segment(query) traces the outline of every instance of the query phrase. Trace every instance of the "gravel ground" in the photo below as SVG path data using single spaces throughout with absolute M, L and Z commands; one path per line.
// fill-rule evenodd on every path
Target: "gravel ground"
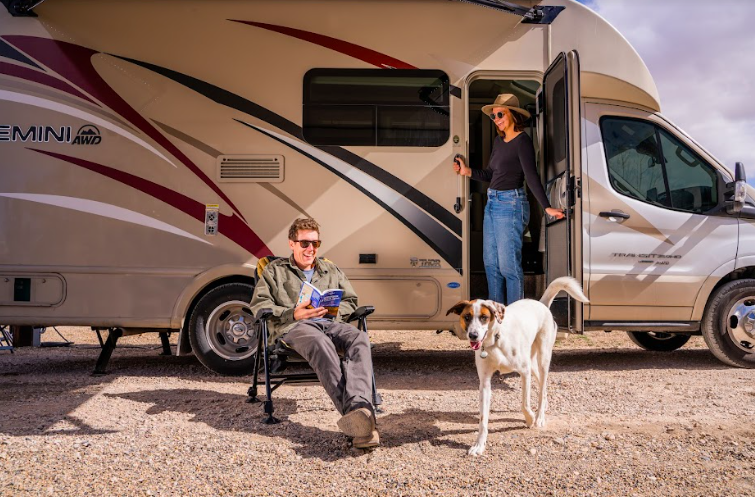
M 471 349 L 450 335 L 424 331 L 373 331 L 375 372 L 386 410 L 378 419 L 383 446 L 369 452 L 350 448 L 334 424 L 338 418 L 321 386 L 286 385 L 275 392 L 276 412 L 284 421 L 277 425 L 264 425 L 261 405 L 244 403 L 249 378 L 225 378 L 207 371 L 192 357 L 161 357 L 157 335 L 123 338 L 111 361 L 109 376 L 90 377 L 98 352 L 93 332 L 79 328 L 58 328 L 75 346 L 19 349 L 15 354 L 0 351 L 0 495 L 430 495 L 553 495 L 730 496 L 755 494 L 755 370 L 726 368 L 710 354 L 699 336 L 673 354 L 641 351 L 620 332 L 570 336 L 557 343 L 549 382 L 550 406 L 545 430 L 526 429 L 519 407 L 521 390 L 517 375 L 495 378 L 488 445 L 484 455 L 475 459 L 466 455 L 478 429 L 477 382 Z M 43 335 L 43 341 L 59 339 L 51 330 Z

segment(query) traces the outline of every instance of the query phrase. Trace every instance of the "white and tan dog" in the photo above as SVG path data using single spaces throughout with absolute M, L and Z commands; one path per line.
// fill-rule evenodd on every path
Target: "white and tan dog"
M 488 431 L 488 422 L 491 399 L 491 378 L 496 371 L 501 373 L 518 372 L 522 380 L 522 409 L 527 427 L 544 427 L 547 404 L 547 394 L 546 385 L 553 347 L 557 333 L 557 326 L 549 309 L 556 295 L 562 290 L 581 302 L 588 302 L 577 281 L 569 277 L 562 277 L 555 280 L 549 285 L 540 301 L 525 299 L 517 301 L 508 306 L 489 300 L 461 301 L 447 311 L 447 315 L 453 312 L 459 315 L 460 330 L 456 333 L 459 338 L 469 340 L 471 348 L 476 351 L 475 361 L 480 383 L 480 423 L 477 441 L 469 450 L 469 455 L 479 455 L 484 452 Z M 539 399 L 537 415 L 532 412 L 530 401 L 531 379 L 532 374 L 539 383 Z

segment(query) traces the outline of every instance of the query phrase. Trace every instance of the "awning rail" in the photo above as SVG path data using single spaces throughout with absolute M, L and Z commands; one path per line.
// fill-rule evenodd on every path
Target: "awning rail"
M 523 17 L 522 23 L 543 24 L 551 24 L 559 14 L 566 7 L 556 6 L 536 6 L 529 8 L 504 0 L 458 0 L 460 1 L 494 9 L 499 11 Z

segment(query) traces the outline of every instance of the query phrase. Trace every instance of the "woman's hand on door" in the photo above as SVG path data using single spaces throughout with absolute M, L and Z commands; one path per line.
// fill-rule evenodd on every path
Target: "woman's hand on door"
M 454 159 L 454 171 L 458 174 L 465 176 L 471 176 L 471 170 L 466 164 L 463 157 L 459 154 L 457 154 Z
M 551 207 L 549 207 L 545 209 L 546 214 L 557 219 L 563 219 L 565 216 L 563 209 L 559 209 Z

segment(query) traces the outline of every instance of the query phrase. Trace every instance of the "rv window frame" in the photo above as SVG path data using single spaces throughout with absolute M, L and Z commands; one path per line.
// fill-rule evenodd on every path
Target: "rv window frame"
M 451 137 L 451 87 L 449 75 L 439 69 L 400 69 L 314 68 L 306 72 L 303 79 L 302 98 L 302 136 L 306 142 L 316 146 L 359 146 L 380 147 L 437 148 L 445 145 Z M 400 99 L 393 101 L 366 98 L 362 100 L 351 100 L 342 103 L 334 102 L 321 102 L 313 99 L 311 95 L 313 80 L 323 76 L 354 78 L 362 77 L 373 81 L 377 78 L 393 79 L 419 77 L 436 79 L 440 81 L 441 94 L 439 99 L 440 105 L 411 105 Z M 389 113 L 391 108 L 402 108 L 419 108 L 423 111 L 433 111 L 441 116 L 440 125 L 445 124 L 445 129 L 420 128 L 421 131 L 438 132 L 439 139 L 431 144 L 403 143 L 380 143 L 381 139 L 380 131 L 381 111 Z M 310 113 L 317 108 L 334 110 L 357 106 L 374 108 L 371 140 L 362 140 L 347 136 L 343 139 L 325 140 L 314 137 L 307 131 L 313 129 L 307 125 Z M 417 103 L 423 102 L 419 97 Z
M 691 147 L 676 133 L 659 123 L 652 120 L 634 117 L 619 115 L 602 115 L 599 120 L 598 125 L 603 149 L 606 168 L 606 173 L 608 177 L 608 182 L 614 192 L 622 196 L 662 209 L 688 214 L 710 216 L 714 215 L 719 212 L 723 200 L 720 195 L 718 181 L 720 181 L 718 174 L 719 169 L 713 166 Z M 654 129 L 654 135 L 658 142 L 659 164 L 662 168 L 662 172 L 668 200 L 670 204 L 672 204 L 670 194 L 670 187 L 668 183 L 665 156 L 663 150 L 663 146 L 660 139 L 660 131 L 662 130 L 675 139 L 682 145 L 703 165 L 708 167 L 716 178 L 716 184 L 713 185 L 717 196 L 716 203 L 712 208 L 703 212 L 697 212 L 675 208 L 670 205 L 662 205 L 646 201 L 640 198 L 627 195 L 618 190 L 614 185 L 608 164 L 609 159 L 605 145 L 605 135 L 603 129 L 604 122 L 608 119 L 629 121 L 633 121 L 651 125 Z

